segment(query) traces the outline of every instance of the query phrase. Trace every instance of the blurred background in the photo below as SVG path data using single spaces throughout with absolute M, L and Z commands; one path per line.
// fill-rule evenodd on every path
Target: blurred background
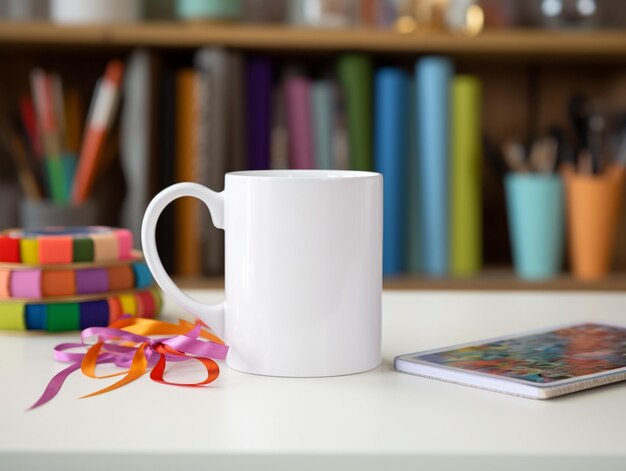
M 626 2 L 610 0 L 53 0 L 0 0 L 0 228 L 103 224 L 130 228 L 137 242 L 144 209 L 156 192 L 178 181 L 195 181 L 221 191 L 225 172 L 244 169 L 309 168 L 375 170 L 385 176 L 384 270 L 386 287 L 461 289 L 626 289 L 626 208 L 622 205 L 626 151 Z M 166 210 L 158 226 L 160 253 L 168 271 L 193 283 L 222 283 L 223 270 L 223 233 L 212 227 L 209 214 L 197 202 L 184 200 Z M 124 70 L 118 80 L 114 71 L 120 64 Z

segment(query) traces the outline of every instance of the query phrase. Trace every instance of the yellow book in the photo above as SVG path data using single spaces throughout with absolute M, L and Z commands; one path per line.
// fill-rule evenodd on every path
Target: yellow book
M 482 139 L 481 104 L 481 83 L 477 77 L 466 75 L 457 75 L 453 80 L 451 87 L 451 177 L 450 186 L 451 190 L 450 227 L 450 265 L 452 276 L 471 276 L 480 270 L 482 265 L 482 227 L 481 192 Z

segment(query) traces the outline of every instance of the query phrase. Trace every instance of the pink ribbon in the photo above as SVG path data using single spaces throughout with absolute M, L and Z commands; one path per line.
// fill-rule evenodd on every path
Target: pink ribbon
M 215 380 L 219 375 L 219 368 L 213 359 L 224 360 L 229 349 L 219 337 L 203 329 L 200 320 L 193 324 L 180 320 L 178 325 L 150 319 L 131 318 L 127 316 L 117 320 L 108 327 L 93 327 L 83 330 L 81 334 L 81 343 L 64 343 L 54 347 L 54 358 L 58 361 L 71 364 L 52 378 L 39 399 L 28 410 L 34 409 L 46 403 L 55 397 L 70 374 L 79 369 L 87 376 L 95 378 L 105 378 L 126 374 L 124 378 L 110 386 L 83 397 L 88 397 L 116 389 L 142 376 L 148 369 L 152 369 L 150 376 L 153 381 L 178 386 L 203 386 Z M 176 383 L 167 381 L 162 377 L 168 361 L 178 362 L 196 360 L 203 364 L 207 372 L 207 379 L 197 383 Z M 96 365 L 110 363 L 127 370 L 99 377 L 95 375 Z M 88 348 L 87 352 L 71 352 L 67 351 L 76 348 Z M 87 341 L 94 337 L 99 340 L 92 345 Z M 159 337 L 153 339 L 150 335 Z

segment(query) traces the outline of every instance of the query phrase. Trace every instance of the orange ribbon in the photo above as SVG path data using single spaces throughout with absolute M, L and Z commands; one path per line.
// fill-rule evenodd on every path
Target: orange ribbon
M 150 377 L 153 381 L 170 385 L 195 387 L 207 385 L 215 380 L 219 375 L 219 368 L 214 359 L 225 359 L 228 348 L 221 339 L 214 334 L 202 328 L 207 326 L 199 321 L 193 324 L 179 319 L 179 325 L 151 319 L 125 317 L 114 322 L 107 327 L 93 327 L 85 329 L 81 334 L 82 343 L 70 343 L 58 345 L 55 349 L 55 360 L 73 363 L 52 378 L 41 397 L 30 409 L 38 407 L 49 401 L 57 394 L 66 378 L 74 371 L 80 368 L 83 374 L 92 378 L 101 379 L 124 375 L 122 379 L 109 386 L 83 397 L 90 397 L 115 390 L 143 376 L 148 368 L 152 368 Z M 168 361 L 178 361 L 196 360 L 203 365 L 207 373 L 206 380 L 194 383 L 183 383 L 171 382 L 164 379 L 164 374 Z M 96 375 L 97 364 L 112 363 L 125 370 L 105 375 Z M 70 353 L 66 351 L 78 347 L 89 347 L 86 353 Z M 99 339 L 95 344 L 89 345 L 86 340 L 95 336 Z

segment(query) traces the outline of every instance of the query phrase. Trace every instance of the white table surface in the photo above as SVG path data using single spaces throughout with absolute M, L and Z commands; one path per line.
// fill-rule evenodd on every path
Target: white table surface
M 0 335 L 0 469 L 62 469 L 173 469 L 188 465 L 205 469 L 328 469 L 477 469 L 617 469 L 626 469 L 626 384 L 618 384 L 545 401 L 525 399 L 393 372 L 392 362 L 395 355 L 575 321 L 602 320 L 626 325 L 626 294 L 414 292 L 385 292 L 383 310 L 383 364 L 372 372 L 342 377 L 310 379 L 269 378 L 230 371 L 223 363 L 221 375 L 211 386 L 197 389 L 168 386 L 152 382 L 147 375 L 121 389 L 97 397 L 79 400 L 80 396 L 104 387 L 110 380 L 92 380 L 73 373 L 56 399 L 36 411 L 23 411 L 37 399 L 52 375 L 64 367 L 52 359 L 52 348 L 60 342 L 75 341 L 77 334 L 33 336 Z M 201 372 L 179 364 L 170 380 L 199 379 Z M 220 291 L 191 292 L 197 298 L 211 303 L 222 299 Z M 181 312 L 166 302 L 165 314 L 173 317 Z

